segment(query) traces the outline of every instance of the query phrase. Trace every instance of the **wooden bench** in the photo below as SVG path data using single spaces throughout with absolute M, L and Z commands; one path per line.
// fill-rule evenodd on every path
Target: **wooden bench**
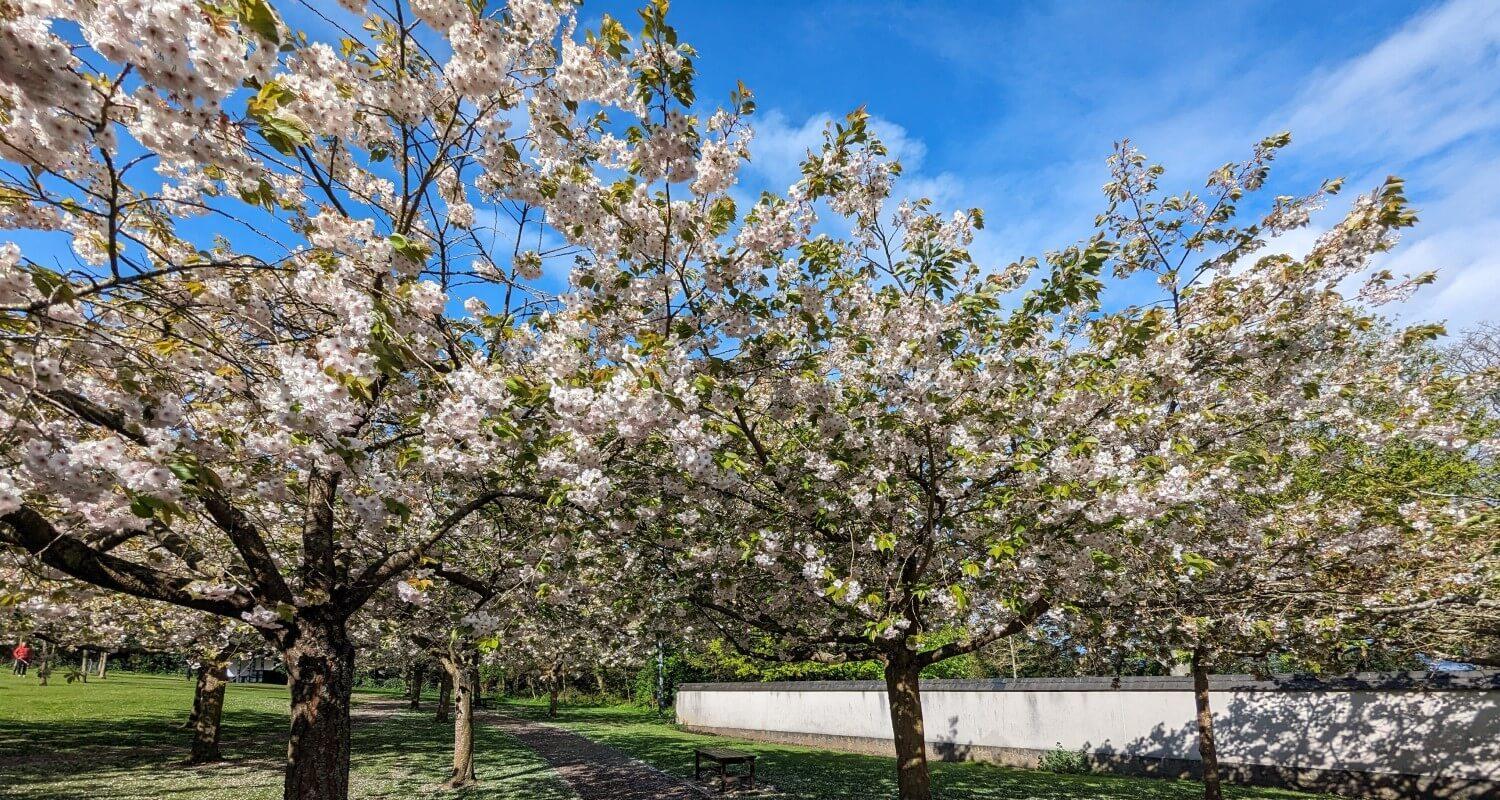
M 756 756 L 752 754 L 727 748 L 695 748 L 695 780 L 700 779 L 704 760 L 713 762 L 719 776 L 721 793 L 727 790 L 727 780 L 732 777 L 738 782 L 748 780 L 748 788 L 755 788 Z M 735 775 L 728 772 L 728 767 L 734 764 L 748 764 L 749 769 L 748 773 Z

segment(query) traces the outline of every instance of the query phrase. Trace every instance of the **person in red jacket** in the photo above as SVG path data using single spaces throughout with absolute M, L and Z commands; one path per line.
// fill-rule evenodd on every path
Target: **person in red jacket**
M 32 653 L 31 649 L 23 639 L 13 650 L 12 654 L 14 660 L 13 673 L 17 675 L 25 675 L 27 671 Z

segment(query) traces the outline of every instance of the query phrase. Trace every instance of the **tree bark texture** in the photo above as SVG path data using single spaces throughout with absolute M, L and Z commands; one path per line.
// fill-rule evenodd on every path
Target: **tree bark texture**
M 193 732 L 189 764 L 202 764 L 222 760 L 219 744 L 223 704 L 227 683 L 227 661 L 210 659 L 204 659 L 197 670 L 191 725 Z
M 920 667 L 910 653 L 898 652 L 888 656 L 884 669 L 897 762 L 898 787 L 900 800 L 931 800 L 931 786 L 927 760 L 919 681 Z
M 347 634 L 344 618 L 299 615 L 285 641 L 283 653 L 291 687 L 291 730 L 284 787 L 284 800 L 346 800 L 348 796 L 348 776 L 350 752 L 350 702 L 353 678 L 354 648 Z
M 477 668 L 459 661 L 444 661 L 448 682 L 452 684 L 454 695 L 454 737 L 452 770 L 448 785 L 451 789 L 477 783 L 474 764 L 474 723 L 473 718 L 474 700 L 478 687 Z
M 1210 693 L 1207 667 L 1201 650 L 1195 650 L 1192 657 L 1191 668 L 1193 679 L 1197 723 L 1199 734 L 1199 749 L 1203 775 L 1205 800 L 1222 800 L 1221 779 L 1210 704 Z

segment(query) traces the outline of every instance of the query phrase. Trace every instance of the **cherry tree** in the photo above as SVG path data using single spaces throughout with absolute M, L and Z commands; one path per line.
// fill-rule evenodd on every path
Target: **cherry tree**
M 1475 535 L 1440 536 L 1419 551 L 1411 545 L 1419 530 L 1430 537 L 1438 526 L 1462 525 L 1446 504 L 1427 500 L 1411 485 L 1355 480 L 1358 491 L 1345 489 L 1365 465 L 1327 457 L 1327 451 L 1313 458 L 1276 458 L 1283 480 L 1210 499 L 1198 507 L 1148 524 L 1173 528 L 1171 536 L 1136 537 L 1142 544 L 1113 551 L 1111 569 L 1099 576 L 1109 589 L 1103 596 L 1061 615 L 1070 645 L 1085 653 L 1085 663 L 1104 667 L 1124 657 L 1146 657 L 1166 667 L 1186 662 L 1192 681 L 1206 799 L 1222 797 L 1210 695 L 1210 673 L 1247 660 L 1264 665 L 1273 656 L 1309 672 L 1339 672 L 1371 653 L 1404 652 L 1409 642 L 1370 608 L 1400 579 L 1410 582 L 1414 577 L 1404 569 L 1417 561 L 1425 562 L 1417 585 L 1405 584 L 1402 591 L 1449 598 L 1482 574 L 1482 546 Z
M 556 537 L 542 538 L 555 515 L 534 512 L 541 505 L 524 502 L 493 506 L 467 520 L 463 533 L 432 552 L 422 565 L 378 598 L 364 627 L 383 643 L 386 650 L 400 653 L 403 660 L 436 662 L 441 670 L 437 718 L 447 722 L 450 704 L 454 715 L 454 742 L 449 787 L 457 788 L 477 783 L 474 752 L 474 712 L 481 688 L 478 671 L 485 656 L 500 647 L 494 632 L 502 619 L 509 615 L 516 598 L 537 590 L 536 581 L 557 551 Z
M 898 168 L 859 112 L 831 130 L 785 197 L 763 196 L 731 239 L 732 207 L 711 197 L 658 201 L 671 211 L 659 264 L 602 265 L 579 276 L 560 316 L 608 320 L 591 340 L 590 370 L 607 362 L 608 382 L 553 392 L 560 423 L 596 482 L 637 498 L 616 516 L 646 551 L 674 552 L 673 567 L 706 618 L 747 652 L 782 659 L 879 660 L 885 668 L 902 798 L 929 797 L 919 684 L 922 669 L 1023 630 L 1051 608 L 1109 601 L 1109 580 L 1130 548 L 1170 552 L 1192 545 L 1194 533 L 1160 521 L 1199 514 L 1197 531 L 1220 524 L 1235 507 L 1209 498 L 1272 491 L 1282 475 L 1265 464 L 1298 441 L 1305 425 L 1334 426 L 1369 444 L 1412 436 L 1442 447 L 1459 446 L 1460 426 L 1429 400 L 1440 373 L 1410 374 L 1390 369 L 1395 354 L 1439 333 L 1429 324 L 1372 337 L 1372 308 L 1431 279 L 1375 273 L 1356 297 L 1339 292 L 1414 219 L 1395 180 L 1359 200 L 1304 256 L 1260 255 L 1269 240 L 1304 225 L 1335 182 L 1304 198 L 1277 198 L 1255 223 L 1236 223 L 1238 205 L 1261 186 L 1283 135 L 1260 142 L 1250 159 L 1214 172 L 1205 195 L 1162 196 L 1155 184 L 1162 171 L 1122 145 L 1096 234 L 1074 247 L 991 271 L 974 262 L 968 248 L 982 212 L 937 213 L 927 201 L 893 201 Z M 1399 406 L 1379 424 L 1357 413 L 1374 396 Z M 1145 277 L 1159 288 L 1160 302 L 1127 304 Z M 848 234 L 810 236 L 836 220 Z
M 58 574 L 40 574 L 28 565 L 0 556 L 0 584 L 5 586 L 4 594 L 0 596 L 0 626 L 6 631 L 7 639 L 40 641 L 35 673 L 43 686 L 48 686 L 61 650 L 66 649 L 82 652 L 82 661 L 78 666 L 68 665 L 64 673 L 68 682 L 76 680 L 87 682 L 90 670 L 88 655 L 90 649 L 101 654 L 140 645 L 142 639 L 150 639 L 156 631 L 152 625 L 131 626 L 131 617 L 123 613 L 131 604 L 119 602 L 116 596 L 71 583 Z
M 548 716 L 557 716 L 559 698 L 569 681 L 591 672 L 614 669 L 624 670 L 640 663 L 652 650 L 651 623 L 643 617 L 631 590 L 600 592 L 598 586 L 618 585 L 620 571 L 585 567 L 572 571 L 568 580 L 548 584 L 528 598 L 529 602 L 513 606 L 505 622 L 495 631 L 503 666 L 517 674 L 534 674 L 540 678 L 548 694 Z M 597 552 L 584 548 L 577 557 L 589 561 Z
M 125 650 L 186 656 L 195 671 L 194 697 L 186 726 L 193 732 L 188 763 L 199 764 L 221 760 L 219 745 L 223 705 L 231 660 L 268 651 L 269 645 L 247 624 L 177 606 L 140 599 L 83 585 L 53 570 L 12 563 L 0 570 L 10 594 L 0 617 L 0 627 L 36 636 L 56 646 L 99 649 L 100 653 Z
M 1483 530 L 1468 519 L 1474 504 L 1439 490 L 1472 467 L 1474 443 L 1494 434 L 1485 407 L 1475 402 L 1493 383 L 1444 369 L 1428 343 L 1442 328 L 1428 323 L 1395 330 L 1372 316 L 1381 305 L 1408 297 L 1430 274 L 1398 280 L 1385 270 L 1374 271 L 1352 300 L 1338 289 L 1365 268 L 1369 255 L 1390 247 L 1394 230 L 1415 221 L 1395 178 L 1364 199 L 1304 257 L 1266 255 L 1242 274 L 1247 256 L 1338 188 L 1336 181 L 1306 199 L 1279 198 L 1260 224 L 1235 228 L 1232 213 L 1245 192 L 1258 188 L 1274 151 L 1288 141 L 1280 135 L 1262 142 L 1249 162 L 1216 172 L 1207 183 L 1216 194 L 1206 201 L 1190 193 L 1161 198 L 1155 184 L 1162 171 L 1125 145 L 1114 156 L 1109 210 L 1100 220 L 1120 246 L 1115 271 L 1154 273 L 1163 292 L 1158 321 L 1151 347 L 1177 348 L 1186 379 L 1152 357 L 1118 357 L 1110 367 L 1157 420 L 1117 427 L 1113 441 L 1129 453 L 1153 453 L 1180 476 L 1189 503 L 1166 505 L 1121 520 L 1121 540 L 1096 554 L 1101 595 L 1073 604 L 1078 630 L 1095 651 L 1148 653 L 1167 663 L 1185 652 L 1193 676 L 1207 797 L 1221 796 L 1207 683 L 1211 667 L 1233 657 L 1289 653 L 1311 668 L 1332 667 L 1350 645 L 1392 646 L 1387 631 L 1360 623 L 1383 590 L 1407 597 L 1450 597 L 1480 574 Z M 1125 465 L 1090 452 L 1077 459 L 1092 473 Z
M 555 474 L 537 475 L 546 387 L 529 365 L 554 357 L 532 323 L 551 300 L 532 286 L 545 258 L 567 254 L 536 237 L 543 227 L 604 225 L 599 208 L 537 210 L 596 151 L 585 133 L 601 124 L 578 110 L 583 101 L 638 110 L 627 84 L 664 54 L 631 47 L 617 22 L 586 43 L 576 40 L 571 7 L 542 0 L 519 0 L 488 12 L 462 2 L 397 3 L 355 27 L 331 44 L 292 30 L 265 0 L 220 5 L 25 1 L 0 12 L 0 78 L 0 226 L 38 233 L 36 249 L 0 245 L 0 308 L 5 356 L 0 362 L 0 539 L 52 567 L 98 587 L 251 623 L 283 655 L 292 685 L 292 719 L 285 797 L 346 797 L 353 648 L 346 621 L 472 514 L 504 497 L 546 493 Z M 611 164 L 649 145 L 616 139 Z
M 1357 299 L 1339 292 L 1412 218 L 1394 181 L 1362 200 L 1303 257 L 1257 255 L 1273 237 L 1304 225 L 1321 196 L 1276 199 L 1260 222 L 1236 227 L 1237 204 L 1261 185 L 1280 136 L 1211 176 L 1206 195 L 1156 196 L 1157 169 L 1122 148 L 1099 231 L 1077 246 L 1005 266 L 976 264 L 968 250 L 982 212 L 945 213 L 895 194 L 900 170 L 859 112 L 831 131 L 794 186 L 740 209 L 730 193 L 750 139 L 754 100 L 741 86 L 724 111 L 698 112 L 692 50 L 667 22 L 665 0 L 645 6 L 637 36 L 610 17 L 580 39 L 571 5 L 523 0 L 490 11 L 454 0 L 395 3 L 332 45 L 293 31 L 264 0 L 214 7 L 27 0 L 0 13 L 0 46 L 24 56 L 0 64 L 0 223 L 70 246 L 75 267 L 56 269 L 60 249 L 0 248 L 0 459 L 0 539 L 89 585 L 250 622 L 286 658 L 294 701 L 285 796 L 346 797 L 353 647 L 347 621 L 396 581 L 418 593 L 492 509 L 511 500 L 563 506 L 587 517 L 575 523 L 619 545 L 613 569 L 649 567 L 741 647 L 781 658 L 876 659 L 885 665 L 902 797 L 929 797 L 919 687 L 921 669 L 1023 630 L 1051 608 L 1100 599 L 1126 548 L 1171 552 L 1184 528 L 1164 523 L 1218 495 L 1267 484 L 1262 466 L 1306 422 L 1336 425 L 1369 444 L 1407 435 L 1454 447 L 1460 432 L 1426 401 L 1428 378 L 1383 370 L 1381 357 L 1437 332 L 1423 325 L 1367 342 L 1368 305 L 1421 283 L 1378 273 Z M 1400 425 L 1380 429 L 1355 412 L 1374 393 L 1401 406 Z M 568 260 L 568 291 L 554 298 L 532 286 L 547 267 Z M 1129 305 L 1154 275 L 1161 302 Z

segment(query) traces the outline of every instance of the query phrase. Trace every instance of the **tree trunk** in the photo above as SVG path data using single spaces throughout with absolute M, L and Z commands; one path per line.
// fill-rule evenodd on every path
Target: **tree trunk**
M 227 681 L 227 661 L 204 658 L 197 671 L 193 709 L 191 718 L 193 734 L 189 764 L 197 764 L 215 762 L 222 759 L 219 747 L 221 717 Z
M 889 656 L 884 669 L 897 761 L 899 800 L 931 800 L 931 786 L 927 762 L 919 680 L 920 669 L 913 661 L 912 655 L 903 650 Z
M 453 682 L 445 669 L 440 675 L 438 702 L 436 712 L 436 720 L 440 722 L 447 722 L 450 718 L 450 709 L 452 698 Z
M 100 679 L 106 679 L 107 663 L 109 655 L 108 651 L 100 651 L 98 659 L 96 676 Z
M 560 690 L 560 678 L 558 670 L 554 669 L 549 672 L 548 679 L 549 707 L 549 717 L 557 717 L 558 711 L 558 698 Z
M 1194 650 L 1191 662 L 1199 737 L 1199 750 L 1203 775 L 1205 800 L 1222 800 L 1221 781 L 1211 712 L 1208 673 L 1201 650 Z
M 420 700 L 426 677 L 426 665 L 419 662 L 409 667 L 408 682 L 408 698 L 409 708 L 413 710 L 419 709 Z
M 447 785 L 451 788 L 467 786 L 477 782 L 474 766 L 473 747 L 474 732 L 473 725 L 474 696 L 478 685 L 477 668 L 453 661 L 445 661 L 444 665 L 448 680 L 454 688 L 455 720 L 452 772 Z
M 41 645 L 40 649 L 41 653 L 38 663 L 36 672 L 40 686 L 47 686 L 49 681 L 50 673 L 50 657 L 51 653 L 49 643 L 44 641 Z
M 348 778 L 350 751 L 350 719 L 349 714 L 355 651 L 342 618 L 299 617 L 285 639 L 283 654 L 291 687 L 291 730 L 284 787 L 284 800 L 345 800 L 348 796 Z
M 658 640 L 656 658 L 657 663 L 655 695 L 655 703 L 658 715 L 665 715 L 665 702 L 666 698 L 665 683 L 664 648 L 660 640 Z
M 90 664 L 88 656 L 88 649 L 82 650 L 80 675 L 81 681 L 86 684 L 87 683 L 90 670 Z

